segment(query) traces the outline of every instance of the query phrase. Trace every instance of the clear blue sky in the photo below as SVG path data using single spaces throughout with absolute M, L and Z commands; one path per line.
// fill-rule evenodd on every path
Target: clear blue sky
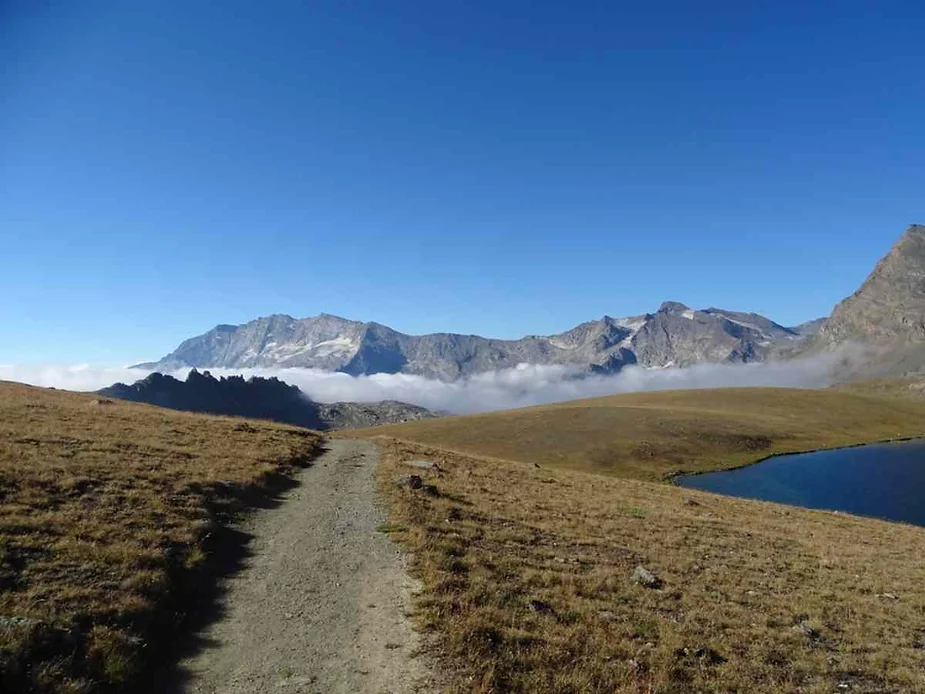
M 835 301 L 852 292 L 910 222 L 925 222 L 925 6 L 919 2 L 374 2 L 131 2 L 0 0 L 0 326 L 0 362 L 119 363 L 159 357 L 191 334 L 277 312 L 303 316 L 326 312 L 385 323 L 408 332 L 452 331 L 504 336 L 560 331 L 590 318 L 653 311 L 663 299 L 761 312 L 787 325 L 828 313 Z

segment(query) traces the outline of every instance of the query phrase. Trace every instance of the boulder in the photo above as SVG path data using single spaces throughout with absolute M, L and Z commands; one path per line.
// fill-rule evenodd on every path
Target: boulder
M 408 475 L 406 476 L 400 476 L 395 478 L 395 482 L 399 486 L 414 490 L 421 489 L 423 485 L 423 481 L 421 477 L 417 475 Z
M 792 627 L 792 630 L 801 634 L 810 640 L 815 641 L 820 638 L 820 632 L 806 622 L 800 622 Z
M 553 614 L 553 609 L 550 604 L 540 600 L 535 599 L 528 601 L 528 608 L 533 612 L 540 614 Z
M 439 496 L 439 492 L 436 486 L 423 483 L 422 477 L 416 475 L 410 475 L 406 476 L 399 476 L 395 478 L 396 485 L 415 491 L 419 490 L 431 496 Z
M 635 568 L 631 578 L 632 582 L 647 588 L 654 589 L 660 588 L 664 582 L 655 574 L 646 568 L 640 565 Z

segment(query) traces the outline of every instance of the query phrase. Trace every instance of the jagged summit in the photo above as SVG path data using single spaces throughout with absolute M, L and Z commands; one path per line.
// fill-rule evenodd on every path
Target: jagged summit
M 666 301 L 661 304 L 659 311 L 667 313 L 676 312 L 691 311 L 690 307 L 680 302 L 674 301 Z
M 407 421 L 440 416 L 422 407 L 394 401 L 371 403 L 340 402 L 327 404 L 314 402 L 297 387 L 274 378 L 232 376 L 216 378 L 208 371 L 201 372 L 194 368 L 189 373 L 185 381 L 156 372 L 130 385 L 118 383 L 97 392 L 101 395 L 178 410 L 264 419 L 320 430 L 329 430 Z

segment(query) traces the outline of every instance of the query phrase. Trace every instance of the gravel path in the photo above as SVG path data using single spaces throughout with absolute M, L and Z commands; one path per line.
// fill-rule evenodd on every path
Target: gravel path
M 299 485 L 286 494 L 280 507 L 256 514 L 245 530 L 255 536 L 250 547 L 253 556 L 244 570 L 228 580 L 224 607 L 226 614 L 203 633 L 204 641 L 216 644 L 183 661 L 180 667 L 190 675 L 183 690 L 191 694 L 246 694 L 302 692 L 312 694 L 400 694 L 433 691 L 425 665 L 415 656 L 420 644 L 406 617 L 407 602 L 413 586 L 403 568 L 400 554 L 384 533 L 375 530 L 385 517 L 375 505 L 374 472 L 379 455 L 376 446 L 368 441 L 334 440 L 328 442 L 329 451 L 299 475 Z

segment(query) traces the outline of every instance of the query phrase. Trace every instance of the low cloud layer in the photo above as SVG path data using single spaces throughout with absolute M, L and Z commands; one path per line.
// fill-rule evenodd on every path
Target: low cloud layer
M 214 375 L 274 376 L 299 387 L 310 397 L 321 402 L 398 400 L 452 413 L 468 413 L 509 408 L 589 397 L 641 391 L 747 386 L 816 387 L 828 384 L 832 367 L 843 355 L 829 355 L 770 364 L 708 364 L 679 369 L 647 370 L 633 365 L 614 375 L 591 375 L 562 366 L 522 365 L 515 368 L 483 373 L 451 383 L 407 374 L 378 374 L 358 377 L 310 369 L 210 369 Z M 135 369 L 80 366 L 0 366 L 0 379 L 73 390 L 95 390 L 119 381 L 132 383 L 150 373 Z M 187 369 L 171 375 L 185 379 Z
M 146 376 L 149 372 L 126 368 L 116 368 L 85 365 L 8 365 L 0 364 L 0 380 L 20 382 L 38 386 L 80 391 L 94 391 L 120 381 L 131 383 Z

